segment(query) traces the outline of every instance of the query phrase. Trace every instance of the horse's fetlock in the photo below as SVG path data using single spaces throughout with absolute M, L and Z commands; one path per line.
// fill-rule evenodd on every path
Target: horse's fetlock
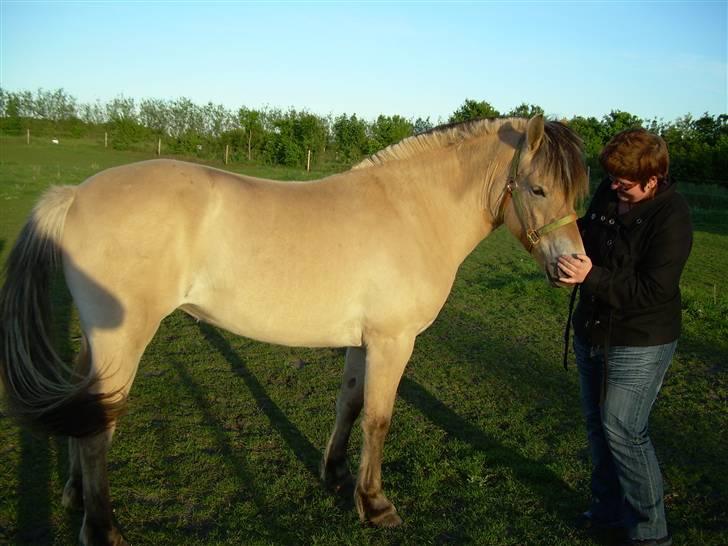
M 128 546 L 128 544 L 119 530 L 113 525 L 104 524 L 94 525 L 87 518 L 81 529 L 79 540 L 82 545 L 87 546 Z
M 379 490 L 374 492 L 365 492 L 361 487 L 357 487 L 355 495 L 355 501 L 360 518 L 363 521 L 367 520 L 374 525 L 382 527 L 395 527 L 401 524 L 402 522 L 393 503 Z
M 84 506 L 83 499 L 82 487 L 80 483 L 72 479 L 69 479 L 64 488 L 62 496 L 62 506 L 67 509 L 72 510 L 83 510 Z
M 98 527 L 84 523 L 80 535 L 80 542 L 85 546 L 128 546 L 128 544 L 119 530 L 114 526 L 103 525 Z

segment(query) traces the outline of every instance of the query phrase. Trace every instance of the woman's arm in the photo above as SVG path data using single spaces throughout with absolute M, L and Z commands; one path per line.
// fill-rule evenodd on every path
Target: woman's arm
M 587 256 L 580 255 L 576 257 L 565 256 L 559 257 L 559 265 L 565 275 L 558 280 L 566 284 L 574 284 L 583 283 L 586 290 L 599 301 L 616 308 L 645 306 L 672 298 L 677 290 L 681 274 L 690 252 L 692 244 L 692 228 L 686 204 L 683 211 L 674 211 L 667 222 L 663 223 L 651 241 L 646 253 L 638 258 L 635 267 L 615 270 L 593 265 Z

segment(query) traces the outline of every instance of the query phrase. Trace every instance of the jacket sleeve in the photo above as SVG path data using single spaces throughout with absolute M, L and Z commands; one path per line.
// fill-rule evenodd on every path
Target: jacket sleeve
M 645 307 L 668 301 L 674 298 L 678 291 L 680 277 L 690 252 L 692 244 L 692 227 L 687 204 L 681 200 L 681 207 L 675 207 L 667 220 L 660 225 L 652 237 L 644 254 L 636 258 L 634 267 L 611 270 L 605 267 L 593 266 L 583 283 L 585 288 L 598 301 L 617 309 Z

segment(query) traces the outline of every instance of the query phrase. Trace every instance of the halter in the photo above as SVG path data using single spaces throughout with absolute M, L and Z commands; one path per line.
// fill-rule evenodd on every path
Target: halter
M 537 243 L 538 244 L 543 236 L 559 228 L 569 224 L 577 220 L 576 214 L 572 213 L 551 222 L 537 229 L 532 229 L 525 220 L 525 208 L 521 194 L 522 190 L 519 186 L 517 181 L 518 171 L 522 149 L 525 138 L 524 135 L 520 140 L 513 158 L 510 165 L 509 173 L 505 190 L 507 193 L 502 201 L 501 208 L 503 214 L 505 211 L 507 197 L 510 195 L 514 204 L 516 215 L 521 225 L 525 232 L 527 240 L 530 245 L 527 250 L 530 254 Z

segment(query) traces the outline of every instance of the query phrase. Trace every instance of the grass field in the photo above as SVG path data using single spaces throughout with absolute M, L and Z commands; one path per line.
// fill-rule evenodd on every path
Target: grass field
M 548 288 L 535 264 L 508 234 L 500 230 L 483 242 L 462 266 L 450 298 L 433 326 L 420 336 L 400 388 L 383 467 L 384 486 L 406 523 L 400 529 L 384 530 L 360 524 L 351 500 L 331 495 L 318 483 L 317 466 L 334 418 L 334 405 L 344 359 L 341 349 L 287 349 L 233 336 L 176 313 L 166 319 L 142 360 L 127 416 L 121 421 L 110 455 L 111 490 L 116 516 L 127 539 L 134 545 L 303 544 L 470 544 L 503 545 L 609 544 L 608 537 L 592 537 L 570 530 L 570 521 L 588 503 L 589 463 L 574 366 L 567 374 L 561 367 L 562 331 L 567 309 L 567 291 Z M 728 545 L 728 375 L 728 211 L 725 191 L 687 186 L 696 228 L 694 249 L 683 277 L 684 333 L 652 417 L 651 434 L 665 473 L 668 520 L 676 545 Z M 0 413 L 0 544 L 76 544 L 81 516 L 64 511 L 59 503 L 68 465 L 65 441 L 30 435 Z M 103 168 L 153 156 L 109 151 L 92 142 L 66 141 L 59 145 L 0 138 L 0 262 L 4 259 L 35 199 L 49 184 L 75 184 Z M 55 291 L 57 337 L 63 354 L 70 355 L 78 347 L 80 331 L 66 292 L 60 285 Z M 245 172 L 279 179 L 305 178 L 301 172 L 249 167 Z M 357 465 L 361 438 L 356 427 L 350 448 L 352 469 Z

